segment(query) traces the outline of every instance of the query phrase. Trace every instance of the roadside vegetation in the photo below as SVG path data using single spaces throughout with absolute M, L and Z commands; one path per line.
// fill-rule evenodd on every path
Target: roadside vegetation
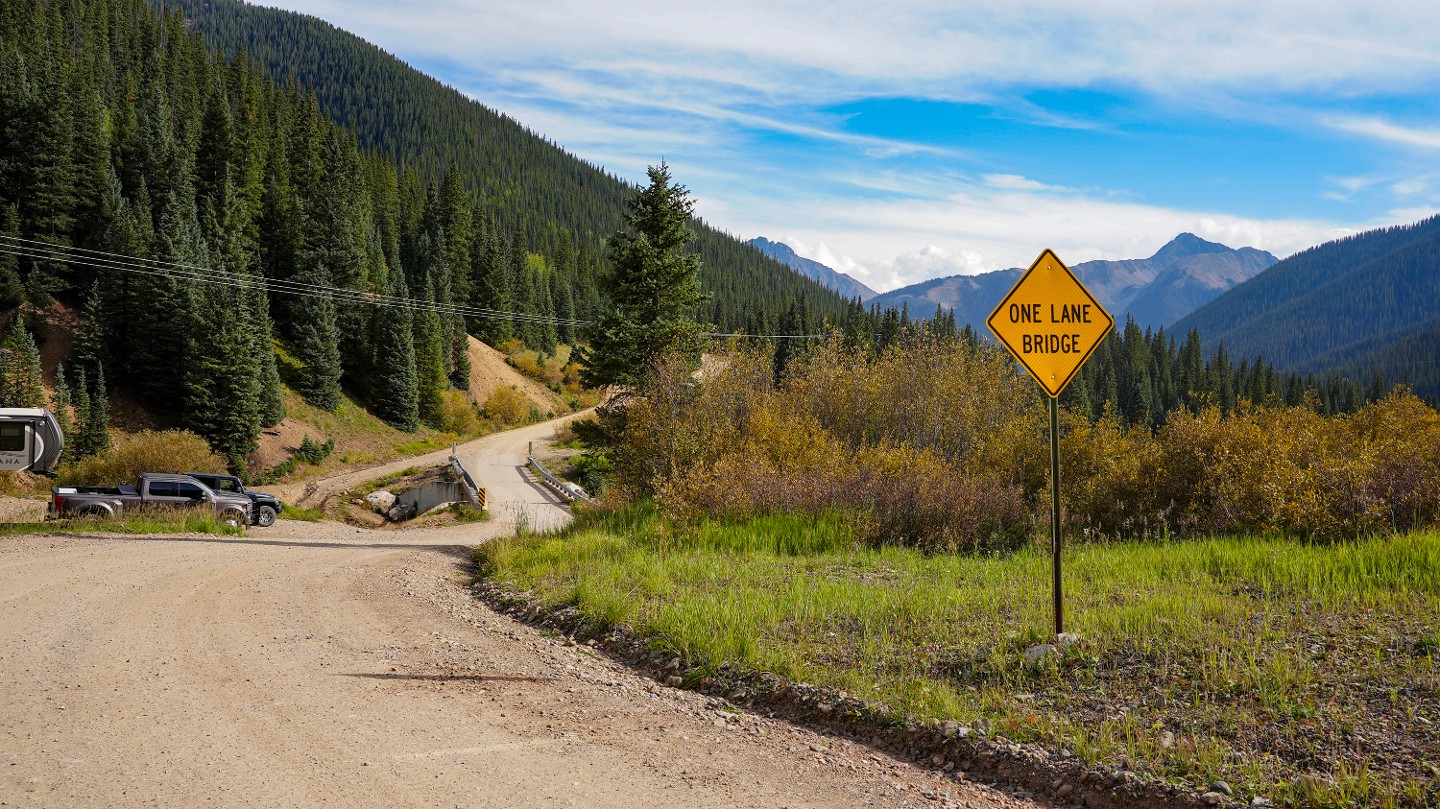
M 124 513 L 113 518 L 85 517 L 18 523 L 0 523 L 0 535 L 20 535 L 45 534 L 57 532 L 76 533 L 93 532 L 111 534 L 130 534 L 134 535 L 192 533 L 226 536 L 245 536 L 245 527 L 229 524 L 210 509 L 147 510 L 137 513 Z
M 835 339 L 793 358 L 777 377 L 773 354 L 740 350 L 699 381 L 685 358 L 661 359 L 641 391 L 575 428 L 589 450 L 577 471 L 604 474 L 606 504 L 559 537 L 520 537 L 480 551 L 486 575 L 551 607 L 575 607 L 597 631 L 617 626 L 684 660 L 692 685 L 729 671 L 770 672 L 862 698 L 886 721 L 954 721 L 1108 769 L 1200 789 L 1222 779 L 1243 799 L 1259 796 L 1294 807 L 1434 806 L 1440 796 L 1440 413 L 1401 388 L 1349 415 L 1331 416 L 1323 402 L 1238 401 L 1226 412 L 1203 398 L 1172 411 L 1158 428 L 1069 410 L 1061 419 L 1062 497 L 1066 529 L 1067 626 L 1081 642 L 1029 664 L 1025 653 L 1051 638 L 1047 432 L 1043 402 L 1007 356 L 972 340 L 918 336 L 881 353 Z
M 1066 749 L 1092 768 L 1127 768 L 1141 775 L 1201 788 L 1223 779 L 1246 801 L 1255 794 L 1296 807 L 1429 806 L 1440 800 L 1436 750 L 1440 748 L 1440 533 L 1415 533 L 1326 546 L 1252 537 L 1075 546 L 1066 558 L 1068 625 L 1083 641 L 1032 666 L 1024 653 L 1049 634 L 1049 552 L 1032 546 L 1007 554 L 943 554 L 870 543 L 846 515 L 674 522 L 648 504 L 586 518 L 563 535 L 493 542 L 479 551 L 487 575 L 552 607 L 574 606 L 598 632 L 617 626 L 684 660 L 692 686 L 727 667 L 769 672 L 862 698 L 893 720 L 956 720 L 1013 740 Z

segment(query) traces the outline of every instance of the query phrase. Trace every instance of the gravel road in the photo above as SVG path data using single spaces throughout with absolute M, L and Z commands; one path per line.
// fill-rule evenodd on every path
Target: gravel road
M 236 537 L 31 536 L 0 539 L 0 807 L 96 807 L 465 807 L 1034 807 L 1029 802 L 684 691 L 665 688 L 590 650 L 541 633 L 490 610 L 465 588 L 470 546 L 513 530 L 516 513 L 534 525 L 560 524 L 565 511 L 518 473 L 516 451 L 548 437 L 552 427 L 539 425 L 465 445 L 461 457 L 490 494 L 498 518 L 487 523 L 408 531 L 367 531 L 339 524 L 286 521 Z

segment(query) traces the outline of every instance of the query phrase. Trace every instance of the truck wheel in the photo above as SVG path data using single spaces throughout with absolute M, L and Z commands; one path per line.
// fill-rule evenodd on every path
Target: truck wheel
M 243 511 L 237 510 L 228 510 L 222 513 L 222 521 L 228 526 L 244 528 L 248 523 L 247 516 Z
M 275 523 L 277 516 L 273 507 L 266 505 L 256 507 L 254 523 L 257 527 L 270 527 Z
M 79 516 L 83 518 L 95 518 L 102 519 L 107 518 L 111 515 L 106 509 L 96 506 L 92 506 L 80 511 Z

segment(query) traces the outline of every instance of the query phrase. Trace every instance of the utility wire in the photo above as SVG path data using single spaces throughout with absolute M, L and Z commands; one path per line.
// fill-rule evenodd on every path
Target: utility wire
M 506 319 L 577 326 L 589 325 L 589 321 L 510 312 L 394 296 L 282 279 L 270 279 L 253 275 L 239 275 L 225 271 L 151 259 L 139 259 L 123 255 L 63 246 L 0 235 L 0 251 L 30 258 L 63 261 L 70 264 L 103 269 L 110 269 L 178 280 L 212 283 L 243 289 L 265 288 L 271 291 L 371 305 L 391 306 L 492 319 Z M 17 242 L 42 246 L 31 247 Z
M 182 281 L 209 283 L 245 290 L 260 288 L 270 291 L 348 303 L 383 306 L 472 317 L 479 319 L 504 319 L 516 322 L 562 325 L 577 327 L 592 325 L 593 321 L 502 311 L 478 307 L 401 297 L 284 279 L 272 279 L 256 275 L 244 275 L 216 269 L 62 245 L 0 234 L 0 252 L 32 259 L 60 261 L 71 265 L 118 271 Z M 825 339 L 825 334 L 758 334 L 709 332 L 702 335 L 714 338 L 779 339 Z

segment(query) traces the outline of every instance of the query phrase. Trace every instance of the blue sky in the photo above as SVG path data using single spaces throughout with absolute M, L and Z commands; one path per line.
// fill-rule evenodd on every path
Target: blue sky
M 966 0 L 788 2 L 743 0 L 701 5 L 649 0 L 448 0 L 419 4 L 389 0 L 282 0 L 281 7 L 309 13 L 354 32 L 624 179 L 640 182 L 646 166 L 665 159 L 709 223 L 742 238 L 766 235 L 883 291 L 933 277 L 1027 265 L 1047 246 L 1068 261 L 1146 257 L 1183 230 L 1230 245 L 1264 248 L 1281 257 L 1351 232 L 1417 220 L 1440 211 L 1440 4 L 1430 0 L 1151 0 Z

